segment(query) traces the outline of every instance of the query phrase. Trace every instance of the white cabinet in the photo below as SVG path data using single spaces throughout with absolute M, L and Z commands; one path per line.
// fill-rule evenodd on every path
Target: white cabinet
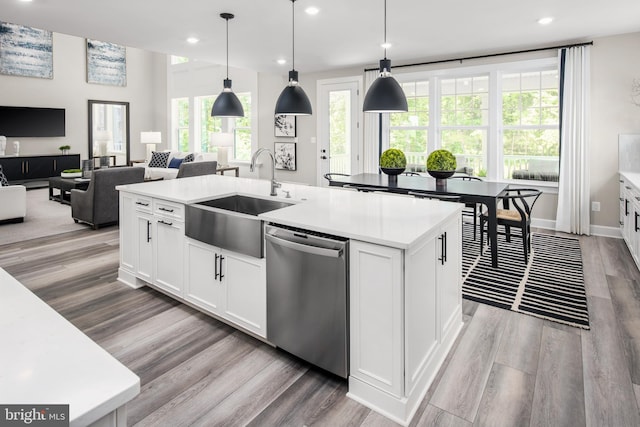
M 638 268 L 640 268 L 640 190 L 627 179 L 622 176 L 620 178 L 620 221 L 621 233 Z
M 136 212 L 135 231 L 136 236 L 135 249 L 136 254 L 135 271 L 139 278 L 148 282 L 152 282 L 153 276 L 153 244 L 152 240 L 154 235 L 153 228 L 154 220 L 153 215 L 141 212 Z
M 198 306 L 262 337 L 266 337 L 266 278 L 265 259 L 259 259 L 222 249 L 186 238 L 185 261 L 187 268 L 185 274 L 185 299 Z
M 461 218 L 459 213 L 406 250 L 396 249 L 352 240 L 350 254 L 350 364 L 349 395 L 401 423 L 406 423 L 419 404 L 422 393 L 429 385 L 447 354 L 462 326 L 461 301 Z
M 182 297 L 183 267 L 184 227 L 184 223 L 177 220 L 154 216 L 154 223 L 153 225 L 155 238 L 153 247 L 155 256 L 154 267 L 154 283 L 165 290 Z
M 136 265 L 136 248 L 132 238 L 135 234 L 136 224 L 136 215 L 134 201 L 135 196 L 129 193 L 120 193 L 119 200 L 119 219 L 120 247 L 120 271 L 124 270 L 131 274 L 135 273 Z

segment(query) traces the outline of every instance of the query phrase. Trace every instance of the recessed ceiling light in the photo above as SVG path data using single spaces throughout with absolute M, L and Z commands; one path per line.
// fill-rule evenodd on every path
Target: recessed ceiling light
M 199 39 L 195 37 L 189 37 L 188 39 L 187 37 L 187 42 L 191 44 L 197 44 L 199 41 Z
M 284 59 L 278 59 L 277 62 L 279 65 L 283 65 L 286 64 L 287 61 Z
M 306 8 L 305 11 L 308 15 L 315 15 L 319 13 L 319 9 L 316 7 L 311 6 L 311 7 Z
M 539 19 L 537 22 L 541 25 L 546 25 L 550 24 L 553 20 L 553 17 L 546 17 Z
M 387 42 L 387 43 L 380 44 L 382 45 L 380 46 L 384 49 L 388 49 L 392 47 L 392 44 Z

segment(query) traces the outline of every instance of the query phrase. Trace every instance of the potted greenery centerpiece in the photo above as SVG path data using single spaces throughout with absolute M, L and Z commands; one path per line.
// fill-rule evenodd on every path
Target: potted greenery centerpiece
M 63 155 L 69 154 L 68 153 L 71 147 L 68 145 L 63 145 L 59 147 L 59 149 Z
M 397 175 L 404 172 L 407 163 L 406 158 L 403 152 L 398 149 L 390 148 L 383 152 L 380 158 L 380 167 L 383 172 L 388 175 L 393 176 Z
M 426 165 L 427 167 L 427 172 L 432 176 L 438 180 L 443 180 L 448 178 L 454 174 L 457 165 L 455 156 L 450 151 L 443 149 L 433 151 L 428 157 Z
M 61 172 L 61 177 L 64 178 L 78 178 L 82 176 L 82 170 L 80 169 L 66 169 Z

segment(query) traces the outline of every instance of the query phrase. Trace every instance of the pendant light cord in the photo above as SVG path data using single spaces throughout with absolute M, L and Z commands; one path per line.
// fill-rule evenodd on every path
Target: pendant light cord
M 229 43 L 229 33 L 228 28 L 229 18 L 226 18 L 226 77 L 228 80 L 229 72 L 229 47 L 228 49 Z
M 386 60 L 387 54 L 387 0 L 384 0 L 384 57 Z
M 295 70 L 295 0 L 292 0 L 292 70 Z

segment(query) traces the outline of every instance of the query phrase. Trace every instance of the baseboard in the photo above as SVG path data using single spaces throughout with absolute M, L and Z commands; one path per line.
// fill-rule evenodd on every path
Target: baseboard
M 616 238 L 623 238 L 619 227 L 614 227 L 595 225 L 590 225 L 590 235 L 594 236 L 598 236 Z M 554 220 L 540 219 L 532 218 L 532 227 L 551 230 L 556 230 L 556 221 Z

